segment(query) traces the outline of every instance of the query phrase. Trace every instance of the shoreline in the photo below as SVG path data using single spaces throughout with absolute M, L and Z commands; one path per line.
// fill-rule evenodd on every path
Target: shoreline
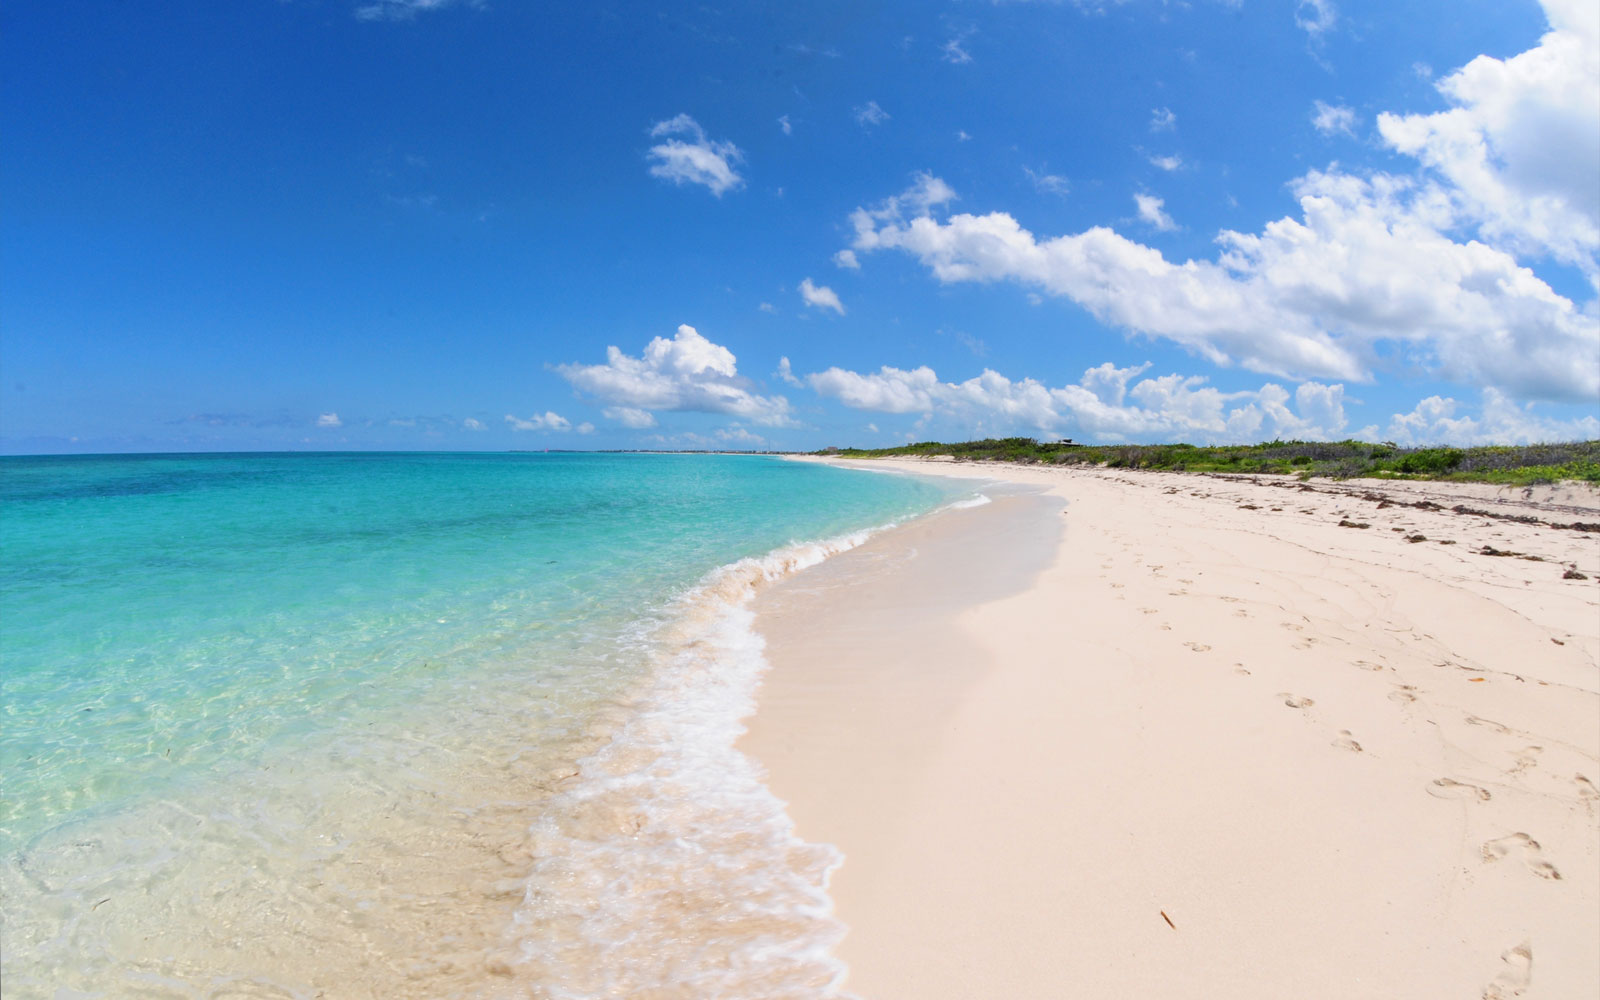
M 771 664 L 740 748 L 760 762 L 805 840 L 835 844 L 846 856 L 829 889 L 848 932 L 836 954 L 851 968 L 844 988 L 863 997 L 1048 996 L 1068 985 L 1085 995 L 1376 997 L 1584 996 L 1600 989 L 1600 833 L 1600 543 L 1592 533 L 1538 524 L 1600 521 L 1600 499 L 1585 487 L 1510 489 L 1440 482 L 1345 482 L 879 460 L 841 465 L 1005 481 L 1035 492 L 1062 538 L 1041 555 L 1040 513 L 1019 495 L 908 526 L 763 591 L 753 605 Z M 955 571 L 979 555 L 988 575 Z

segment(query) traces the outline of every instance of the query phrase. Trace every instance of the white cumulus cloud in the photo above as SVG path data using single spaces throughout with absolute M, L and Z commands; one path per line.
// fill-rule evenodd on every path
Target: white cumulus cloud
M 1101 440 L 1149 440 L 1256 441 L 1268 436 L 1326 439 L 1340 435 L 1347 422 L 1343 407 L 1343 386 L 1306 382 L 1292 392 L 1270 382 L 1253 391 L 1225 392 L 1207 385 L 1205 377 L 1172 375 L 1140 379 L 1149 365 L 1120 368 L 1108 363 L 1087 370 L 1077 384 L 1051 388 L 1031 378 L 1014 381 L 990 369 L 961 383 L 941 382 L 933 369 L 924 366 L 909 370 L 886 366 L 865 374 L 834 367 L 805 377 L 814 391 L 859 410 L 950 418 L 994 432 L 1024 428 L 1052 435 L 1071 430 Z
M 1070 183 L 1066 177 L 1044 171 L 1036 171 L 1024 166 L 1024 172 L 1033 184 L 1035 188 L 1041 192 L 1065 196 L 1070 192 Z
M 316 426 L 323 428 L 337 428 L 342 426 L 342 421 L 336 412 L 327 412 L 319 415 L 316 422 Z
M 1355 111 L 1347 106 L 1332 105 L 1315 99 L 1311 119 L 1316 130 L 1325 136 L 1337 133 L 1353 136 L 1355 131 L 1356 117 Z
M 653 414 L 645 410 L 631 407 L 608 407 L 603 410 L 603 415 L 629 429 L 642 429 L 656 426 L 656 420 Z
M 475 418 L 468 418 L 463 419 L 463 428 L 474 431 L 483 431 L 487 429 L 487 425 Z
M 1171 130 L 1175 128 L 1176 116 L 1169 108 L 1163 107 L 1157 109 L 1153 109 L 1150 124 L 1151 131 L 1160 131 Z
M 799 378 L 794 375 L 790 360 L 787 356 L 780 357 L 778 368 L 775 374 L 783 381 L 787 383 L 798 387 L 804 385 Z
M 1590 3 L 1547 0 L 1545 7 L 1551 28 L 1534 48 L 1503 61 L 1483 54 L 1435 84 L 1453 108 L 1430 114 L 1380 114 L 1378 132 L 1390 147 L 1415 157 L 1449 184 L 1454 204 L 1488 242 L 1523 254 L 1544 254 L 1581 267 L 1596 281 L 1600 234 L 1600 119 L 1595 98 L 1600 91 L 1600 20 Z
M 1316 41 L 1335 25 L 1338 15 L 1336 7 L 1332 0 L 1299 0 L 1295 12 L 1295 23 L 1310 35 Z
M 767 439 L 737 425 L 717 430 L 715 436 L 718 440 L 729 443 L 753 447 L 767 445 Z
M 1137 193 L 1133 196 L 1136 203 L 1139 218 L 1160 231 L 1170 231 L 1176 228 L 1176 224 L 1168 213 L 1164 211 L 1164 199 L 1144 193 Z
M 1455 399 L 1436 395 L 1421 400 L 1410 413 L 1393 415 L 1385 437 L 1400 445 L 1451 444 L 1461 445 L 1549 443 L 1600 438 L 1600 420 L 1591 415 L 1572 420 L 1556 420 L 1534 414 L 1529 406 L 1519 406 L 1502 393 L 1492 389 L 1485 389 L 1478 418 L 1461 412 L 1461 404 Z M 1365 429 L 1375 433 L 1376 427 Z
M 1455 381 L 1500 388 L 1522 398 L 1591 400 L 1600 394 L 1600 366 L 1573 362 L 1600 356 L 1600 324 L 1504 252 L 1477 242 L 1457 243 L 1437 229 L 1450 210 L 1436 187 L 1386 175 L 1364 178 L 1314 171 L 1293 183 L 1302 216 L 1271 221 L 1258 235 L 1223 230 L 1217 260 L 1170 263 L 1159 251 L 1100 226 L 1075 234 L 1039 239 L 1005 212 L 938 218 L 909 192 L 852 214 L 856 254 L 892 249 L 911 254 L 945 283 L 1010 281 L 1076 302 L 1104 322 L 1178 343 L 1210 361 L 1288 377 L 1372 380 L 1377 365 L 1419 364 Z M 949 189 L 935 178 L 920 177 L 913 190 Z
M 838 267 L 853 270 L 859 270 L 860 264 L 853 250 L 847 249 L 842 249 L 833 255 L 833 261 Z
M 619 420 L 625 411 L 689 411 L 722 413 L 767 426 L 793 426 L 789 402 L 782 396 L 759 396 L 737 373 L 735 355 L 725 347 L 711 342 L 689 325 L 680 325 L 673 339 L 653 338 L 640 357 L 629 356 L 613 345 L 608 347 L 606 364 L 564 364 L 555 369 L 575 387 L 613 405 L 607 415 Z
M 649 133 L 652 138 L 667 137 L 665 141 L 650 148 L 647 157 L 651 162 L 648 173 L 679 185 L 689 183 L 703 185 L 719 198 L 724 192 L 743 186 L 744 180 L 734 167 L 744 159 L 741 152 L 732 142 L 711 140 L 697 122 L 687 114 L 680 114 L 675 117 L 655 124 Z
M 1183 164 L 1181 158 L 1175 155 L 1168 156 L 1150 156 L 1148 159 L 1151 164 L 1162 170 L 1169 172 L 1173 172 L 1179 170 Z
M 799 286 L 800 295 L 807 306 L 820 309 L 831 309 L 839 315 L 844 315 L 846 310 L 836 293 L 830 287 L 815 285 L 809 277 L 802 280 Z
M 573 426 L 569 420 L 553 412 L 548 412 L 523 419 L 510 414 L 505 415 L 504 420 L 515 431 L 544 431 L 563 432 L 574 430 Z

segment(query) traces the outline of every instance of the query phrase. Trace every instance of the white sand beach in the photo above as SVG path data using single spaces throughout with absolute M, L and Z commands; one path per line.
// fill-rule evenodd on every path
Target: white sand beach
M 851 969 L 846 987 L 866 1000 L 993 997 L 1574 998 L 1600 995 L 1600 534 L 1551 525 L 1600 521 L 1600 495 L 1587 488 L 1513 489 L 1438 483 L 1334 482 L 906 462 L 906 470 L 1004 480 L 988 505 L 947 511 L 887 534 L 763 592 L 754 606 L 772 666 L 742 748 L 761 762 L 805 839 L 835 844 L 846 856 L 830 890 L 850 931 L 838 951 Z

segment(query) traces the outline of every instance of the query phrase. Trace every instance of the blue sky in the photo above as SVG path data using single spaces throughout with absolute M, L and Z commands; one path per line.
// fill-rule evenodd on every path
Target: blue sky
M 1368 437 L 1405 443 L 1550 440 L 1600 435 L 1600 15 L 1588 2 L 1435 2 L 915 2 L 686 5 L 379 0 L 95 3 L 18 0 L 0 12 L 0 451 L 17 452 L 297 449 L 798 448 L 1011 434 L 1110 441 Z

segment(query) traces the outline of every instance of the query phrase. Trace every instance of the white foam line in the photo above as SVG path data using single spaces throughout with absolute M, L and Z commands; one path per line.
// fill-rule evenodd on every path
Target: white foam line
M 814 542 L 801 542 L 717 568 L 677 602 L 677 615 L 656 635 L 656 667 L 608 745 L 580 762 L 578 780 L 554 799 L 531 830 L 534 865 L 516 921 L 519 970 L 536 976 L 542 996 L 569 998 L 629 995 L 658 988 L 693 988 L 698 995 L 758 998 L 800 995 L 837 998 L 846 967 L 831 952 L 844 931 L 826 891 L 829 875 L 844 859 L 835 847 L 802 841 L 782 802 L 766 787 L 760 767 L 734 746 L 755 708 L 755 691 L 768 666 L 748 605 L 758 588 L 856 547 L 891 524 Z

